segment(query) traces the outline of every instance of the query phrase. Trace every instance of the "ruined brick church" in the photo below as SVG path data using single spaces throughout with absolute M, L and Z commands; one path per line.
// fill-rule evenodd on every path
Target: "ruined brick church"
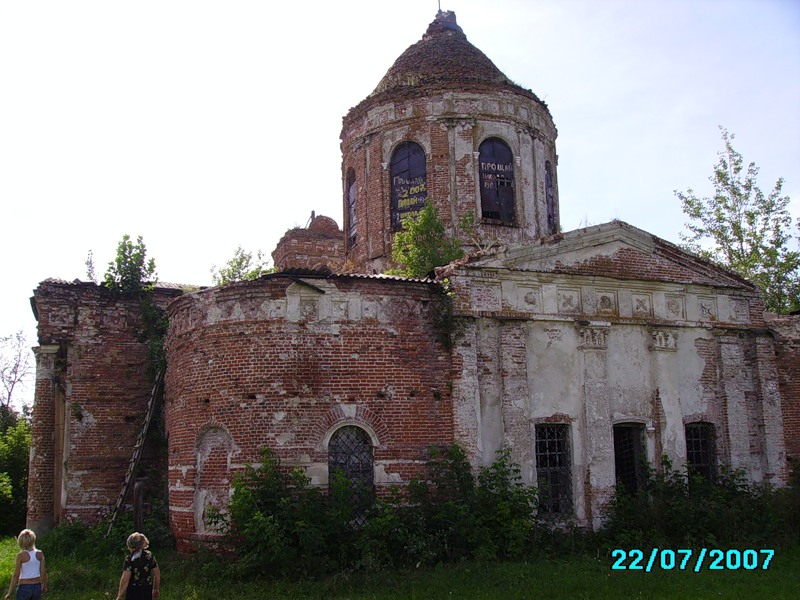
M 452 12 L 439 13 L 422 38 L 398 58 L 371 94 L 345 115 L 341 134 L 343 227 L 323 215 L 285 234 L 273 254 L 277 272 L 255 280 L 193 290 L 161 285 L 151 297 L 169 316 L 163 398 L 145 441 L 136 479 L 167 501 L 171 528 L 182 549 L 219 535 L 207 521 L 209 507 L 225 508 L 233 474 L 259 459 L 259 449 L 269 446 L 286 465 L 302 467 L 314 483 L 324 486 L 333 467 L 379 491 L 419 475 L 432 447 L 458 442 L 476 467 L 492 463 L 498 449 L 508 446 L 526 481 L 540 488 L 540 510 L 590 527 L 601 523 L 603 507 L 619 484 L 632 491 L 642 484 L 642 464 L 658 465 L 662 456 L 711 476 L 722 464 L 743 469 L 753 481 L 785 482 L 788 456 L 800 456 L 799 386 L 800 317 L 764 315 L 761 293 L 748 281 L 620 220 L 565 233 L 560 229 L 556 129 L 549 109 L 534 93 L 513 83 L 464 35 Z M 107 517 L 118 497 L 152 393 L 146 349 L 138 339 L 139 303 L 116 298 L 95 283 L 45 280 L 31 298 L 39 334 L 28 513 L 28 525 L 42 530 L 65 520 L 96 522 Z M 439 270 L 437 279 L 414 279 L 382 275 L 390 267 L 393 236 L 429 200 L 451 233 L 461 238 L 468 257 Z M 475 230 L 463 231 L 459 224 L 464 216 L 474 215 Z

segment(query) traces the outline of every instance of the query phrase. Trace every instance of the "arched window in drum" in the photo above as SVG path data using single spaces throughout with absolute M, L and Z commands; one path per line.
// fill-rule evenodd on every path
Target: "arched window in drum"
M 346 183 L 347 202 L 348 228 L 348 247 L 353 247 L 356 243 L 356 178 L 354 169 L 350 168 L 347 172 Z
M 479 145 L 479 166 L 481 201 L 481 218 L 499 221 L 503 224 L 513 225 L 515 221 L 515 202 L 514 161 L 512 152 L 508 145 L 498 138 L 488 138 Z
M 413 142 L 404 142 L 397 146 L 392 155 L 390 175 L 391 197 L 391 221 L 393 231 L 399 231 L 402 227 L 402 221 L 406 218 L 419 212 L 424 206 L 428 196 L 427 191 L 426 162 L 424 149 L 418 144 Z

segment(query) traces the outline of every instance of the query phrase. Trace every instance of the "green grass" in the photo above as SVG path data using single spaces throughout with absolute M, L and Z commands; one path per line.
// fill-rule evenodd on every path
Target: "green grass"
M 516 600 L 542 598 L 598 599 L 641 598 L 742 598 L 753 600 L 760 598 L 791 599 L 800 598 L 800 547 L 779 550 L 767 571 L 704 571 L 698 574 L 688 571 L 658 571 L 650 572 L 610 571 L 610 558 L 574 557 L 559 559 L 539 559 L 526 563 L 468 563 L 456 566 L 398 572 L 343 574 L 317 581 L 243 581 L 226 576 L 220 567 L 197 556 L 187 557 L 170 550 L 154 549 L 163 573 L 162 598 L 166 600 L 347 599 L 353 600 L 496 599 Z M 115 596 L 123 554 L 121 549 L 118 555 L 106 555 L 101 558 L 47 555 L 51 597 L 66 600 L 104 600 Z M 14 538 L 2 538 L 0 542 L 0 593 L 6 592 L 12 572 L 17 548 Z

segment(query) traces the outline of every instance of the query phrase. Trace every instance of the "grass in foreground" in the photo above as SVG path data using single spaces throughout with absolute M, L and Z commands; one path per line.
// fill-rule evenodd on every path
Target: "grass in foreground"
M 343 574 L 317 581 L 299 582 L 231 579 L 223 574 L 218 564 L 203 561 L 197 556 L 187 557 L 170 550 L 154 548 L 163 574 L 162 599 L 171 600 L 330 599 L 373 600 L 461 598 L 468 599 L 505 599 L 514 600 L 544 598 L 594 599 L 643 598 L 777 598 L 794 599 L 800 597 L 800 546 L 778 552 L 767 571 L 704 571 L 698 574 L 688 571 L 665 571 L 641 572 L 611 571 L 612 560 L 607 557 L 594 558 L 585 556 L 551 560 L 539 559 L 524 563 L 467 563 L 457 566 L 407 571 Z M 51 597 L 66 600 L 104 600 L 115 596 L 124 551 L 121 547 L 118 555 L 99 558 L 47 555 L 51 584 Z M 0 593 L 7 591 L 18 546 L 13 538 L 5 538 L 0 541 Z

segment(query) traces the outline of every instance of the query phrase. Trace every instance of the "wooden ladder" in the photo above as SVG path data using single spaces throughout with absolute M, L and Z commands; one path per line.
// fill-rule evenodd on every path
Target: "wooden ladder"
M 145 440 L 152 418 L 157 399 L 161 391 L 163 384 L 163 371 L 159 370 L 156 375 L 150 396 L 148 402 L 142 428 L 137 438 L 125 477 L 122 488 L 118 497 L 111 515 L 106 537 L 110 535 L 114 524 L 123 506 L 133 481 L 134 475 L 140 461 Z

